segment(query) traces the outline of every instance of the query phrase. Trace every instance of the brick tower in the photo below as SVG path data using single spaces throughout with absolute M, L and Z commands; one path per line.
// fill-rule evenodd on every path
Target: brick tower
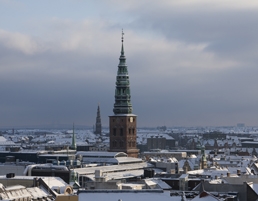
M 109 116 L 110 140 L 110 150 L 108 151 L 115 152 L 123 152 L 127 153 L 129 157 L 138 157 L 138 150 L 136 145 L 137 133 L 137 116 L 132 113 L 132 108 L 130 90 L 130 85 L 128 72 L 126 62 L 126 58 L 124 54 L 124 49 L 123 44 L 124 40 L 123 36 L 124 34 L 122 30 L 122 41 L 121 54 L 119 60 L 120 60 L 119 64 L 116 78 L 115 101 L 113 111 L 115 115 Z

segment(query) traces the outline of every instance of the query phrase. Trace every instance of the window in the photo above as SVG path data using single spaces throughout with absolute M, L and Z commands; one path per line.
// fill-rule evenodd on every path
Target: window
M 120 141 L 120 147 L 123 147 L 124 146 L 124 142 L 122 141 Z
M 115 139 L 113 142 L 113 147 L 116 147 L 117 145 L 117 141 Z
M 120 128 L 120 136 L 123 136 L 123 128 Z
M 129 134 L 131 134 L 131 128 L 129 128 Z
M 113 128 L 113 135 L 116 136 L 116 128 Z
M 132 146 L 132 142 L 130 140 L 128 143 L 129 148 L 130 147 Z

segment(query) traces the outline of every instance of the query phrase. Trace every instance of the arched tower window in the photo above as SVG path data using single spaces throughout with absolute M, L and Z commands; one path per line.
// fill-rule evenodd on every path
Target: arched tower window
M 134 140 L 132 143 L 133 148 L 134 147 L 136 146 L 136 142 Z

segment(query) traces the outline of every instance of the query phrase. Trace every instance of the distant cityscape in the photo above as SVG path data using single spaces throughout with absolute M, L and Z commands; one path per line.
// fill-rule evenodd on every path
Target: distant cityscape
M 154 201 L 161 200 L 195 201 L 200 200 L 206 201 L 210 200 L 231 201 L 253 201 L 258 200 L 258 127 L 248 127 L 243 123 L 237 123 L 236 126 L 222 127 L 169 127 L 162 125 L 152 128 L 143 128 L 137 127 L 137 115 L 133 113 L 131 100 L 129 76 L 124 49 L 124 34 L 122 30 L 121 47 L 115 89 L 115 102 L 113 108 L 113 113 L 109 117 L 109 128 L 102 127 L 101 106 L 97 105 L 95 124 L 91 127 L 73 124 L 69 125 L 53 125 L 53 129 L 27 128 L 15 128 L 1 129 L 0 140 L 0 200 L 40 200 L 45 201 L 54 200 L 58 201 L 107 200 L 131 201 L 132 199 Z

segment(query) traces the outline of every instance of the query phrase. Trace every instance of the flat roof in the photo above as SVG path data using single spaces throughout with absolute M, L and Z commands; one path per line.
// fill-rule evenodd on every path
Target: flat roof
M 124 156 L 124 157 L 128 155 L 127 154 L 123 152 L 110 152 L 94 151 L 79 151 L 75 154 L 78 155 L 82 155 L 84 157 L 90 156 L 89 157 L 93 156 L 97 158 L 100 157 L 100 158 L 103 157 L 107 157 L 111 158 L 112 157 L 114 158 Z
M 169 191 L 157 190 L 98 190 L 92 191 L 88 190 L 84 191 L 79 190 L 78 193 L 79 200 L 85 200 L 104 201 L 102 200 L 109 201 L 114 201 L 120 200 L 124 201 L 141 200 L 155 201 L 159 200 L 166 201 L 172 201 L 170 200 L 177 201 L 181 201 L 181 196 L 175 197 L 171 197 Z
M 94 157 L 84 157 L 83 160 L 83 162 L 87 164 L 87 163 L 91 164 L 89 163 L 100 163 L 113 164 L 132 163 L 139 163 L 143 162 L 143 160 L 139 158 L 127 157 L 108 158 L 107 156 L 107 158 L 103 157 L 105 158 L 99 157 L 100 158 Z
M 74 156 L 74 154 L 41 154 L 37 157 L 69 157 Z
M 186 152 L 185 151 L 179 152 L 168 152 L 170 151 L 164 152 L 165 151 L 160 152 L 156 152 L 146 151 L 147 152 L 143 152 L 143 154 L 174 154 L 178 155 L 179 154 L 186 154 Z
M 140 170 L 136 170 L 124 171 L 118 172 L 104 173 L 105 178 L 106 176 L 107 181 L 112 180 L 116 180 L 128 178 L 140 177 L 141 176 L 144 174 L 144 170 L 142 169 L 138 169 Z M 95 179 L 95 173 L 93 174 L 85 175 L 86 177 L 91 179 L 93 182 Z
M 244 144 L 242 143 L 247 144 L 258 144 L 258 141 L 244 141 L 240 143 Z
M 145 162 L 141 162 L 143 163 L 138 163 L 128 164 L 120 165 L 102 166 L 89 167 L 83 168 L 75 168 L 74 171 L 81 175 L 84 175 L 95 174 L 96 169 L 97 170 L 101 170 L 103 173 L 116 172 L 123 171 L 127 171 L 143 169 L 148 167 L 152 167 L 154 166 L 150 164 Z

